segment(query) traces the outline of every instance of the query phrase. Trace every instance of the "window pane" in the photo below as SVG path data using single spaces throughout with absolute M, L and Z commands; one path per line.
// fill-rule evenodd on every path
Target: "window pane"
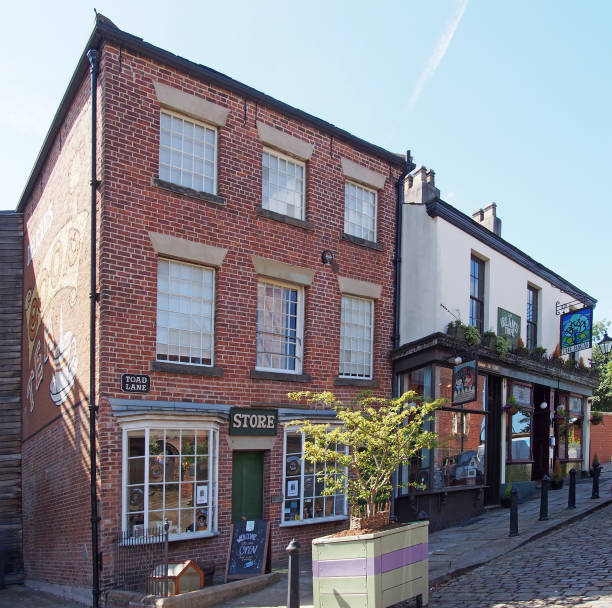
M 281 214 L 300 219 L 304 219 L 304 168 L 302 164 L 285 157 L 278 156 L 266 150 L 262 157 L 262 207 Z
M 260 282 L 258 286 L 258 302 L 256 332 L 257 367 L 287 371 L 297 372 L 301 371 L 301 335 L 298 335 L 298 290 L 291 288 Z
M 370 190 L 349 182 L 345 183 L 345 215 L 344 232 L 371 241 L 376 241 L 376 193 Z
M 373 301 L 347 296 L 342 296 L 340 348 L 340 368 L 339 372 L 341 376 L 368 378 L 372 378 L 372 346 L 373 324 Z
M 179 361 L 192 364 L 212 365 L 214 337 L 214 329 L 212 320 L 214 315 L 214 270 L 167 260 L 160 260 L 158 270 L 157 358 L 162 360 Z
M 188 120 L 167 114 L 162 112 L 160 128 L 159 172 L 161 179 L 191 188 L 198 189 L 215 194 L 216 190 L 214 177 L 216 157 L 216 130 L 196 124 Z M 199 178 L 196 173 L 203 157 L 207 158 L 209 179 L 203 183 L 200 172 Z

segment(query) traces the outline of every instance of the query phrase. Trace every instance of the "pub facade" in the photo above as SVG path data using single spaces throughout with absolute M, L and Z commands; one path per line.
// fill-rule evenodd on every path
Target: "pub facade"
M 499 504 L 501 495 L 509 484 L 518 488 L 522 498 L 529 496 L 544 475 L 551 477 L 556 459 L 565 474 L 571 468 L 589 471 L 589 401 L 596 379 L 590 369 L 590 347 L 590 333 L 571 347 L 568 336 L 560 335 L 561 319 L 586 331 L 596 300 L 503 239 L 495 202 L 469 217 L 440 199 L 433 171 L 420 167 L 406 178 L 402 212 L 397 320 L 399 330 L 392 356 L 396 394 L 412 389 L 427 398 L 442 398 L 447 400 L 429 424 L 439 435 L 438 445 L 398 471 L 395 508 L 399 518 L 408 521 L 424 510 L 434 530 L 481 513 L 486 505 Z M 403 486 L 407 482 L 420 483 L 423 489 Z M 573 354 L 560 354 L 569 349 Z

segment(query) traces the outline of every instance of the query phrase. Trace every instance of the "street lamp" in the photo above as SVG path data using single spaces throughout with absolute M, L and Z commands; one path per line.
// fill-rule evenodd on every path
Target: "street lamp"
M 610 353 L 612 349 L 612 338 L 608 337 L 607 331 L 604 331 L 604 336 L 600 342 L 598 342 L 598 346 L 603 356 L 605 361 L 607 362 Z

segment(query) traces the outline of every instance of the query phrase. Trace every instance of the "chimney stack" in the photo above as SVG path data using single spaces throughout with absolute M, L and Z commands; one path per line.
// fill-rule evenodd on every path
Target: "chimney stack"
M 439 189 L 435 187 L 435 172 L 432 170 L 427 170 L 426 167 L 420 166 L 413 172 L 409 175 L 405 183 L 404 202 L 412 204 L 424 204 L 439 197 L 440 193 Z
M 497 206 L 494 201 L 487 206 L 476 211 L 472 215 L 472 219 L 497 235 L 501 237 L 501 219 L 497 218 L 496 211 Z

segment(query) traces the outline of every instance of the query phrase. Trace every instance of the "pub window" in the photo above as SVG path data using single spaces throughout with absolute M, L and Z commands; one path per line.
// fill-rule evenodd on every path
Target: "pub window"
M 438 441 L 435 448 L 422 451 L 421 456 L 400 467 L 398 474 L 398 495 L 408 494 L 412 490 L 401 485 L 407 482 L 416 482 L 423 485 L 425 490 L 441 490 L 446 487 L 483 485 L 485 481 L 486 425 L 486 377 L 482 376 L 479 380 L 477 400 L 457 406 L 451 406 L 452 390 L 452 369 L 443 367 L 426 367 L 403 374 L 400 378 L 399 391 L 414 390 L 427 400 L 438 397 L 448 400 L 448 404 L 437 409 L 426 423 L 426 428 L 438 433 Z M 438 378 L 439 386 L 434 390 L 433 378 Z
M 308 522 L 344 518 L 347 513 L 347 502 L 346 491 L 338 491 L 333 495 L 324 495 L 325 483 L 317 474 L 325 471 L 326 464 L 309 462 L 303 458 L 304 434 L 298 431 L 287 429 L 285 433 L 285 463 L 283 479 L 284 495 L 283 522 Z M 336 445 L 336 449 L 347 451 L 346 447 Z
M 583 398 L 576 396 L 569 396 L 561 394 L 555 415 L 558 445 L 558 457 L 562 460 L 581 460 L 583 453 L 582 449 L 584 413 L 583 412 Z
M 216 530 L 216 507 L 218 431 L 211 427 L 165 428 L 161 426 L 145 426 L 124 429 L 124 446 L 123 531 L 127 537 L 143 537 L 150 531 L 156 534 L 167 520 L 169 524 L 170 539 L 190 538 L 195 535 L 208 535 Z
M 515 400 L 518 410 L 515 414 L 509 413 L 509 426 L 510 430 L 508 437 L 510 444 L 508 452 L 509 460 L 513 462 L 531 461 L 532 457 L 532 422 L 533 418 L 532 389 L 530 385 L 514 383 L 511 388 L 511 393 Z
M 526 331 L 526 347 L 531 350 L 535 349 L 537 346 L 537 331 L 538 309 L 539 289 L 528 285 L 527 292 Z
M 485 277 L 484 272 L 485 262 L 478 258 L 472 255 L 470 265 L 470 305 L 469 324 L 477 328 L 482 335 L 483 331 L 484 317 L 484 287 Z

